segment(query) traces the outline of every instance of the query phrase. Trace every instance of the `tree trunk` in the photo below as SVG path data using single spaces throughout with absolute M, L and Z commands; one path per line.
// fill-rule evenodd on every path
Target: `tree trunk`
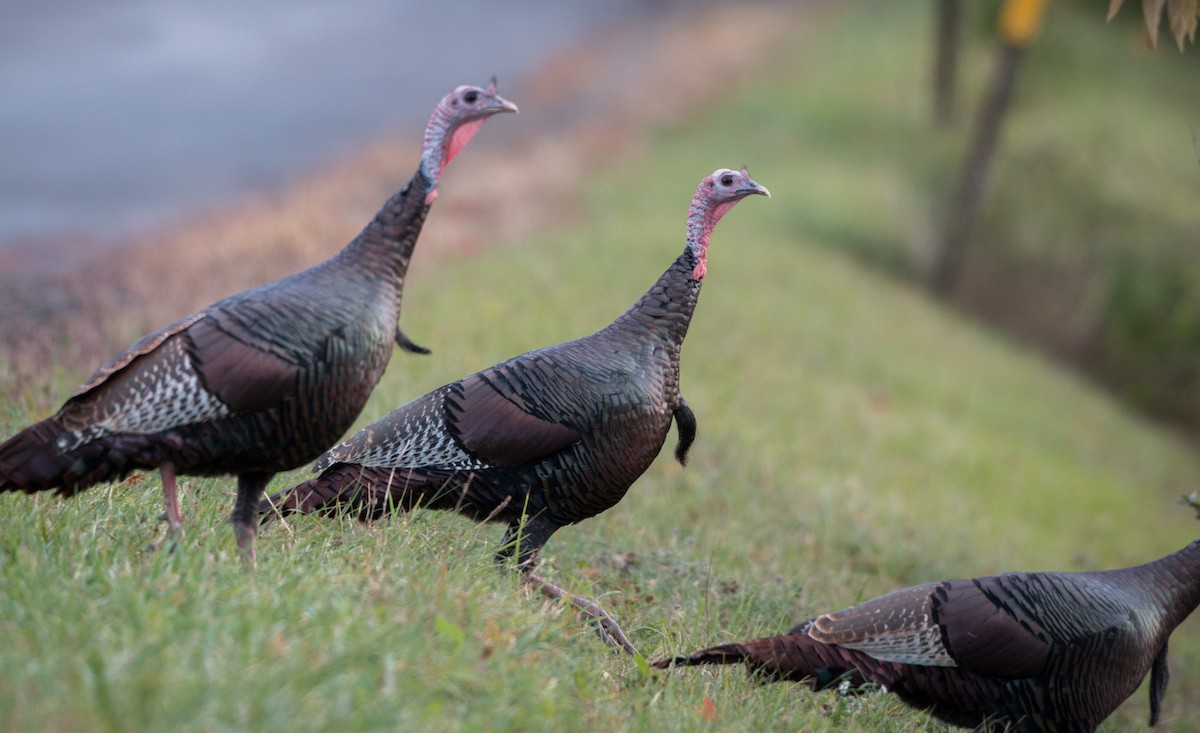
M 972 147 L 947 217 L 947 224 L 935 258 L 929 286 L 936 294 L 944 296 L 953 291 L 960 277 L 965 255 L 986 185 L 1002 122 L 1010 105 L 1017 67 L 1024 48 L 1007 43 L 1001 45 L 988 93 L 978 117 Z
M 962 14 L 960 0 L 937 0 L 937 23 L 934 80 L 934 114 L 937 124 L 944 128 L 951 125 L 955 116 L 960 31 Z

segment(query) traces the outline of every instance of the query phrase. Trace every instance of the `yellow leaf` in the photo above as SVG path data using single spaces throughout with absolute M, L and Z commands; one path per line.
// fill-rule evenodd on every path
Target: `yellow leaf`
M 1002 37 L 1005 42 L 1018 47 L 1028 46 L 1040 27 L 1045 8 L 1046 0 L 1006 0 L 1001 12 L 1000 24 Z

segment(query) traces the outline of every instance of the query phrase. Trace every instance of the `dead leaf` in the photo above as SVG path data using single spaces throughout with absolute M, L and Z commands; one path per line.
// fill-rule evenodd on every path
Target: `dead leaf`
M 1185 39 L 1194 40 L 1197 21 L 1197 0 L 1169 0 L 1168 6 L 1169 20 L 1169 26 L 1181 53 L 1183 52 Z
M 1152 48 L 1156 48 L 1159 22 L 1166 0 L 1143 0 L 1143 10 L 1147 33 L 1148 42 Z

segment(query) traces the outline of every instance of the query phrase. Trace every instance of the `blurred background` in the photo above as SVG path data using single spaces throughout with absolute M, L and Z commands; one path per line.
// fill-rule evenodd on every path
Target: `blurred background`
M 79 249 L 117 240 L 200 210 L 211 210 L 251 195 L 281 189 L 286 182 L 389 136 L 421 129 L 434 102 L 454 83 L 484 83 L 495 73 L 504 88 L 514 88 L 535 69 L 589 33 L 647 8 L 638 0 L 555 2 L 542 1 L 437 3 L 414 0 L 370 0 L 341 7 L 315 1 L 246 3 L 222 1 L 202 4 L 133 0 L 106 7 L 78 0 L 8 7 L 0 34 L 0 136 L 4 164 L 0 168 L 0 248 L 26 248 L 69 239 Z
M 289 192 L 337 179 L 333 171 L 384 165 L 362 200 L 373 202 L 404 178 L 405 160 L 433 101 L 453 85 L 500 76 L 502 92 L 527 100 L 520 123 L 495 131 L 509 147 L 537 138 L 578 146 L 581 121 L 608 116 L 596 155 L 676 124 L 767 69 L 738 67 L 700 22 L 690 42 L 666 43 L 666 33 L 713 11 L 717 3 L 658 0 L 424 3 L 413 0 L 372 0 L 343 8 L 315 2 L 182 4 L 133 0 L 110 8 L 72 1 L 10 8 L 0 32 L 0 313 L 6 377 L 20 381 L 64 354 L 110 351 L 90 321 L 74 335 L 60 314 L 165 298 L 195 289 L 157 273 L 139 290 L 135 252 L 170 246 L 177 261 L 185 245 L 165 243 L 239 210 L 288 200 Z M 773 73 L 789 79 L 792 129 L 831 169 L 814 173 L 817 193 L 794 202 L 800 233 L 948 301 L 1092 377 L 1136 408 L 1194 433 L 1200 426 L 1200 204 L 1195 130 L 1200 125 L 1199 54 L 1178 48 L 1166 15 L 1158 49 L 1150 49 L 1142 7 L 1134 1 L 1107 24 L 1090 2 L 930 2 L 904 11 L 849 5 L 757 3 L 721 18 L 730 45 L 754 45 Z M 833 48 L 822 62 L 782 69 L 779 48 L 818 38 Z M 591 168 L 550 159 L 560 172 L 559 213 L 572 207 L 561 191 L 579 191 Z M 348 222 L 328 235 L 334 242 L 352 235 L 374 202 L 334 214 L 336 203 L 311 202 Z M 199 304 L 255 281 L 231 275 L 183 302 Z M 296 258 L 296 244 L 263 245 L 260 257 Z M 648 69 L 681 67 L 667 91 Z M 86 267 L 97 268 L 81 289 L 75 276 Z M 747 115 L 744 131 L 770 122 Z M 680 84 L 690 64 L 700 79 Z M 134 323 L 149 329 L 165 315 Z

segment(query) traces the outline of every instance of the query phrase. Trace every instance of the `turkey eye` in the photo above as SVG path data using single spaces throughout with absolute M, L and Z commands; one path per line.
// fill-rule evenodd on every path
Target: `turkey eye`
M 721 181 L 722 185 L 727 186 L 731 186 L 733 182 L 732 176 L 727 175 L 722 177 Z
M 466 103 L 471 104 L 475 103 L 477 100 L 479 95 L 477 91 L 470 91 L 465 94 L 463 98 Z

